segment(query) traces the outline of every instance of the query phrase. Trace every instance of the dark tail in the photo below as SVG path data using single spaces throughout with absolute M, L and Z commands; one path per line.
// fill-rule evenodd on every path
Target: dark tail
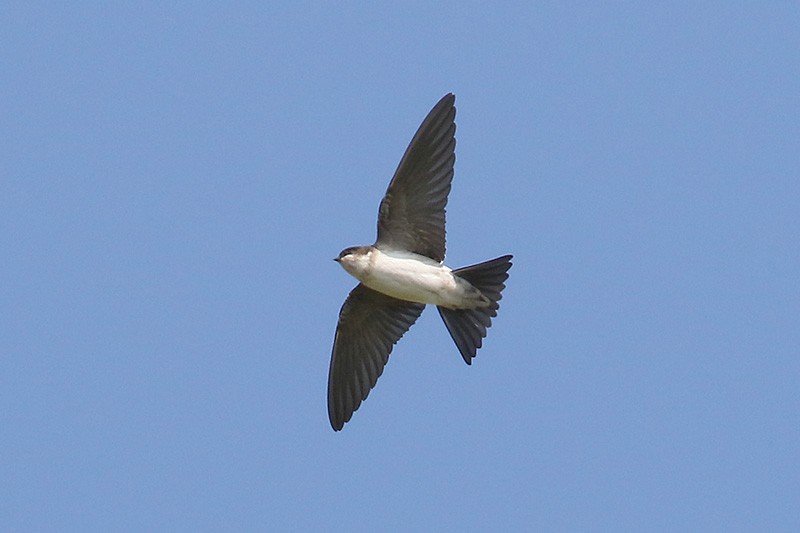
M 496 317 L 499 306 L 498 302 L 502 297 L 501 293 L 505 286 L 504 282 L 509 276 L 507 272 L 511 267 L 512 255 L 507 255 L 489 261 L 455 270 L 454 274 L 470 283 L 492 302 L 489 306 L 463 310 L 459 310 L 437 307 L 440 315 L 466 363 L 470 364 L 487 333 L 487 328 L 491 327 L 491 318 Z

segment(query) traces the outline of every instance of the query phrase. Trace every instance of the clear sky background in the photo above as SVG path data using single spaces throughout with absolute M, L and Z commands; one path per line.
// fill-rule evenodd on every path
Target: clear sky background
M 797 531 L 800 514 L 800 11 L 796 2 L 539 3 L 431 2 L 408 3 L 248 2 L 11 3 L 0 6 L 0 526 L 3 531 Z M 513 252 L 515 259 L 499 315 L 472 367 L 465 365 L 436 312 L 429 308 L 395 348 L 379 384 L 342 432 L 334 434 L 327 419 L 326 392 L 329 358 L 339 307 L 356 282 L 331 260 L 343 247 L 373 243 L 378 204 L 407 144 L 429 109 L 448 91 L 457 94 L 457 163 L 448 212 L 448 264 L 454 268 Z

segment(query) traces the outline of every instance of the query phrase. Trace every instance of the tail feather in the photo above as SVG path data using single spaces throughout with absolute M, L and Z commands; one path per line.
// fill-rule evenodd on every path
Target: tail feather
M 455 270 L 454 274 L 469 282 L 491 301 L 490 306 L 459 310 L 442 307 L 437 307 L 439 313 L 466 363 L 470 364 L 487 333 L 487 329 L 491 326 L 491 318 L 496 317 L 499 306 L 498 302 L 502 297 L 502 291 L 505 287 L 504 283 L 508 276 L 508 271 L 512 265 L 511 260 L 513 255 L 507 255 L 492 260 Z

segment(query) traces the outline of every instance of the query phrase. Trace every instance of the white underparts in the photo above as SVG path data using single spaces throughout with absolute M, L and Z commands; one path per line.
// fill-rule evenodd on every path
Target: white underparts
M 404 300 L 456 309 L 465 309 L 488 306 L 490 302 L 471 284 L 453 274 L 450 268 L 427 257 L 408 252 L 379 250 L 372 247 L 366 254 L 351 254 L 342 258 L 339 262 L 348 272 L 369 288 L 393 297 Z

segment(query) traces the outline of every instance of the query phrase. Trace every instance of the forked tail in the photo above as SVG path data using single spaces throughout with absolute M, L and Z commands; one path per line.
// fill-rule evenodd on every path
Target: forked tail
M 455 270 L 452 273 L 467 281 L 482 292 L 491 302 L 490 306 L 471 309 L 459 310 L 437 307 L 439 313 L 466 363 L 470 364 L 487 333 L 487 329 L 491 326 L 491 318 L 496 317 L 499 306 L 498 302 L 502 297 L 502 291 L 505 287 L 504 281 L 508 278 L 508 271 L 512 265 L 511 260 L 513 255 L 507 255 L 495 259 Z

